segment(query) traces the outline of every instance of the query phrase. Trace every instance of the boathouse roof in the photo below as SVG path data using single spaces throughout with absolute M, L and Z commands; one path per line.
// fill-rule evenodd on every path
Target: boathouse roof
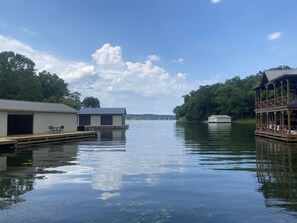
M 28 112 L 40 112 L 61 113 L 77 113 L 77 110 L 74 109 L 66 105 L 62 104 L 54 103 L 36 102 L 26 101 L 12 100 L 0 99 L 0 111 L 7 111 Z
M 260 85 L 254 88 L 254 90 L 260 89 L 264 87 L 266 84 L 271 83 L 276 80 L 287 77 L 293 76 L 297 77 L 297 68 L 293 69 L 283 70 L 268 70 L 264 71 L 261 80 Z
M 207 118 L 210 118 L 214 117 L 219 118 L 232 118 L 230 116 L 226 115 L 212 115 Z
M 83 108 L 79 110 L 78 114 L 83 115 L 126 115 L 126 108 Z

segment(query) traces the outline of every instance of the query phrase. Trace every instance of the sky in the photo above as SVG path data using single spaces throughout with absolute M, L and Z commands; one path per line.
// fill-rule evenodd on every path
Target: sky
M 193 90 L 197 90 L 199 86 L 221 82 L 238 75 L 242 78 L 255 74 L 260 71 L 281 65 L 287 65 L 293 68 L 297 67 L 297 23 L 297 0 L 8 0 L 0 0 L 0 51 L 11 51 L 24 55 L 36 63 L 36 72 L 44 70 L 56 74 L 67 82 L 71 91 L 81 92 L 81 100 L 88 96 L 98 97 L 101 107 L 126 107 L 129 114 L 172 114 L 173 108 L 183 103 L 183 96 Z

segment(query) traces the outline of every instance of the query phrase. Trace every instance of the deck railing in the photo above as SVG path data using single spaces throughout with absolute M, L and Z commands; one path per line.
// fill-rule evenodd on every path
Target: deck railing
M 265 124 L 257 124 L 256 127 L 256 131 L 271 133 L 273 133 L 285 135 L 296 135 L 297 138 L 297 125 L 291 125 L 291 130 L 288 129 L 288 125 L 283 125 Z
M 295 96 L 290 99 L 290 103 L 289 104 L 286 96 L 284 97 L 279 97 L 274 99 L 270 99 L 258 102 L 256 102 L 256 109 L 270 108 L 274 107 L 285 106 L 291 104 L 296 104 Z

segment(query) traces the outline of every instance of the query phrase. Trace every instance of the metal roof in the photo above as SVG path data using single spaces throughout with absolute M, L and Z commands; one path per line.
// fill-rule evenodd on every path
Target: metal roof
M 226 115 L 212 115 L 207 118 L 210 118 L 214 117 L 219 118 L 232 118 L 230 116 Z
M 291 71 L 293 70 L 268 70 L 264 72 L 267 78 L 268 82 L 269 82 L 277 78 L 282 76 Z
M 54 103 L 36 102 L 24 101 L 12 100 L 0 99 L 0 111 L 7 111 L 14 112 L 12 111 L 25 112 L 40 112 L 61 113 L 77 113 L 77 110 L 74 109 L 66 105 L 62 104 Z
M 126 109 L 124 108 L 81 108 L 83 109 L 79 110 L 78 114 L 85 115 L 126 115 Z
M 260 85 L 254 88 L 254 90 L 260 89 L 264 87 L 268 83 L 270 83 L 276 80 L 284 77 L 297 76 L 297 68 L 293 69 L 283 70 L 266 70 L 262 76 L 261 80 Z

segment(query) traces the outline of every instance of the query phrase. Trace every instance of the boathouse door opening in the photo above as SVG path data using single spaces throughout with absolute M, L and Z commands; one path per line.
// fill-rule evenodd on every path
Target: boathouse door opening
M 33 114 L 8 114 L 7 127 L 7 135 L 11 135 L 28 134 L 33 134 Z
M 107 125 L 112 126 L 113 124 L 113 119 L 112 115 L 102 115 L 101 118 L 101 125 Z
M 87 124 L 87 126 L 91 125 L 91 116 L 89 115 L 80 115 L 79 118 L 79 125 L 82 126 L 86 126 Z

